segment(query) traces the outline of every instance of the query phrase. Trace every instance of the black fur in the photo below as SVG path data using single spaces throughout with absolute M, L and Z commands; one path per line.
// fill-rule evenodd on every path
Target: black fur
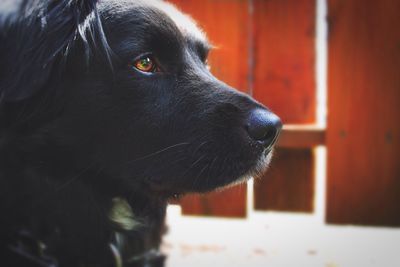
M 270 156 L 264 146 L 249 137 L 244 126 L 250 110 L 264 107 L 247 96 L 236 91 L 212 76 L 205 63 L 209 47 L 207 42 L 181 29 L 163 9 L 170 8 L 160 1 L 155 4 L 137 1 L 106 1 L 84 0 L 8 1 L 0 5 L 0 213 L 0 251 L 9 262 L 9 266 L 114 266 L 117 257 L 110 245 L 119 251 L 126 266 L 162 266 L 163 257 L 157 253 L 164 227 L 165 209 L 169 198 L 177 194 L 192 192 L 205 192 L 224 186 L 262 170 L 257 164 Z M 108 214 L 116 197 L 125 199 L 130 205 L 139 226 L 132 230 L 123 230 L 110 221 Z M 150 74 L 143 73 L 131 66 L 135 58 L 149 52 L 157 61 L 162 71 Z M 46 246 L 40 250 L 39 242 Z

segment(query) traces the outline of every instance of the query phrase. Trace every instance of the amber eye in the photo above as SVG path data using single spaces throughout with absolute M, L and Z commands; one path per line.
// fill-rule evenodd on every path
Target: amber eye
M 134 67 L 139 70 L 143 72 L 149 73 L 156 72 L 158 69 L 156 64 L 153 59 L 149 56 L 144 56 L 144 57 L 137 59 L 133 64 Z

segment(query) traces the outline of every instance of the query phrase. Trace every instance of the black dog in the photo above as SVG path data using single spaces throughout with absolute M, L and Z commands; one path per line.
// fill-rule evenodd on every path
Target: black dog
M 205 192 L 245 179 L 263 171 L 269 163 L 272 149 L 281 127 L 279 119 L 260 104 L 216 79 L 207 69 L 207 55 L 210 48 L 204 35 L 189 18 L 165 2 L 109 0 L 98 3 L 94 0 L 5 0 L 0 5 L 0 252 L 0 266 L 162 266 L 163 258 L 158 251 L 164 228 L 164 218 L 167 202 L 171 197 L 188 192 Z

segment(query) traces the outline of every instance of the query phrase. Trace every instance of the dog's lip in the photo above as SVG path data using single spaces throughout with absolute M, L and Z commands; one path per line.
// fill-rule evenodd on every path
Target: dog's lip
M 235 179 L 232 179 L 231 183 L 222 186 L 218 186 L 213 189 L 211 189 L 208 191 L 217 190 L 220 188 L 224 188 L 232 186 L 236 184 L 242 183 L 252 178 L 261 177 L 265 172 L 268 168 L 271 157 L 273 152 L 275 148 L 275 144 L 266 148 L 259 150 L 257 160 L 254 161 L 253 167 L 248 170 L 244 175 L 240 176 Z M 186 190 L 182 188 L 180 189 L 174 186 L 167 186 L 159 183 L 155 180 L 148 179 L 147 183 L 151 192 L 162 198 L 169 199 L 173 201 L 179 201 L 185 194 L 199 192 L 197 191 Z
M 274 146 L 271 146 L 265 149 L 264 150 L 262 153 L 262 155 L 266 157 L 271 153 L 272 153 L 273 149 L 274 151 Z
M 151 181 L 148 182 L 150 188 L 152 192 L 157 194 L 161 197 L 170 198 L 177 200 L 178 200 L 183 196 L 185 192 L 180 191 L 175 189 L 174 191 L 172 188 L 165 187 L 155 182 Z
M 182 198 L 184 194 L 182 193 L 173 193 L 172 197 L 170 197 L 174 200 L 178 201 Z

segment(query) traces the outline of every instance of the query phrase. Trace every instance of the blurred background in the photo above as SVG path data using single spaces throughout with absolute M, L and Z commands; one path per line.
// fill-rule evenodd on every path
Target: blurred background
M 285 124 L 271 167 L 264 177 L 226 190 L 205 195 L 187 196 L 168 210 L 169 232 L 162 248 L 170 255 L 167 266 L 232 266 L 308 266 L 341 267 L 376 266 L 383 267 L 400 266 L 400 14 L 400 0 L 171 0 L 181 9 L 192 16 L 204 30 L 216 48 L 210 54 L 211 71 L 223 81 L 251 95 L 277 113 Z

